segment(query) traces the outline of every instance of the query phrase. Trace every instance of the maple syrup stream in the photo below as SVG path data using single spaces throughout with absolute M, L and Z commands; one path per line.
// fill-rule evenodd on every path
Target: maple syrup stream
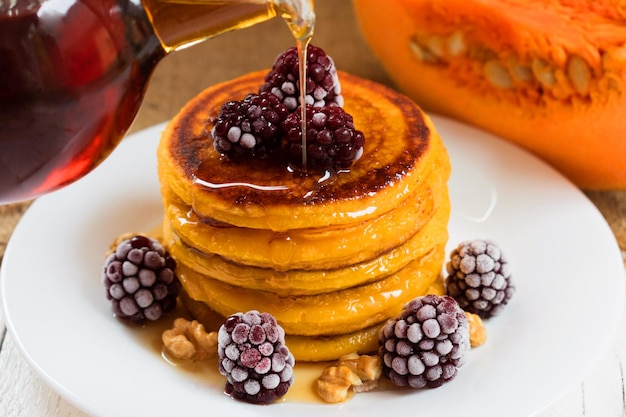
M 306 174 L 307 168 L 307 155 L 306 136 L 307 132 L 306 125 L 306 101 L 305 103 L 306 92 L 307 56 L 306 52 L 312 36 L 309 36 L 304 39 L 297 39 L 297 47 L 299 62 L 299 72 L 301 115 L 301 127 L 302 159 L 302 164 L 303 170 Z

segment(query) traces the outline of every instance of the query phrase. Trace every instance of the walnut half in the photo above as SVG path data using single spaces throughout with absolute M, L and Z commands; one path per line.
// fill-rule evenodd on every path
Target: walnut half
M 165 352 L 174 359 L 200 361 L 217 356 L 217 333 L 213 332 L 207 333 L 203 325 L 196 320 L 190 321 L 183 318 L 177 318 L 174 322 L 173 328 L 164 331 L 162 335 L 162 339 Z
M 362 383 L 358 377 L 349 367 L 341 365 L 334 365 L 325 368 L 320 377 L 316 380 L 315 385 L 316 391 L 325 402 L 332 403 L 343 402 L 347 400 L 351 395 L 350 389 L 353 385 Z
M 469 325 L 470 343 L 471 347 L 477 347 L 481 345 L 486 341 L 487 335 L 486 329 L 480 316 L 466 311 L 465 314 L 468 320 Z
M 349 399 L 354 392 L 364 392 L 375 388 L 382 373 L 382 362 L 379 356 L 358 355 L 357 352 L 340 357 L 335 364 L 325 368 L 321 376 L 315 381 L 315 388 L 318 394 L 325 401 L 331 403 L 343 402 Z

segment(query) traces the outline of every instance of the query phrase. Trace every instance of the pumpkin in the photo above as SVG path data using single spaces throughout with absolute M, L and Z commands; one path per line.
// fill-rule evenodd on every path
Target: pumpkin
M 353 0 L 356 16 L 366 41 L 398 87 L 426 110 L 449 116 L 492 132 L 529 150 L 559 170 L 581 188 L 599 190 L 626 189 L 626 4 L 622 1 L 594 0 L 385 0 L 383 9 L 381 0 Z

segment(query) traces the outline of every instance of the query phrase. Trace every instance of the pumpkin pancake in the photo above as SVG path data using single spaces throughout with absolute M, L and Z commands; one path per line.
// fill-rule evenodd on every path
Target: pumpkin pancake
M 325 237 L 323 231 L 316 235 L 308 229 L 307 237 L 297 232 L 300 230 L 276 233 L 269 230 L 222 226 L 203 223 L 189 210 L 171 203 L 167 211 L 172 230 L 185 243 L 201 252 L 219 255 L 235 263 L 284 271 L 291 269 L 305 269 L 309 270 L 330 269 L 350 263 L 356 263 L 368 260 L 406 242 L 429 221 L 433 213 L 433 198 L 429 191 L 425 196 L 409 197 L 396 209 L 380 217 L 367 222 L 369 224 L 346 228 L 345 234 L 335 233 L 335 236 Z M 398 230 L 388 228 L 389 224 L 398 225 Z M 180 221 L 184 216 L 186 221 Z
M 275 293 L 238 287 L 200 275 L 183 264 L 177 264 L 177 274 L 183 286 L 191 298 L 202 301 L 219 314 L 226 317 L 237 312 L 256 309 L 272 314 L 288 335 L 335 335 L 359 330 L 397 315 L 405 304 L 414 298 L 424 294 L 440 274 L 444 256 L 444 247 L 440 244 L 401 270 L 376 282 L 333 292 L 315 295 L 281 297 Z
M 215 254 L 203 253 L 187 245 L 172 232 L 167 221 L 164 226 L 164 239 L 167 243 L 170 252 L 177 260 L 202 276 L 212 278 L 239 287 L 272 292 L 280 296 L 320 294 L 374 282 L 395 273 L 439 244 L 445 244 L 448 238 L 447 227 L 447 220 L 449 216 L 449 206 L 440 206 L 431 221 L 405 243 L 371 260 L 334 269 L 318 270 L 295 269 L 280 271 L 270 268 L 260 268 L 237 264 Z
M 325 180 L 318 175 L 302 175 L 287 169 L 283 162 L 277 163 L 274 158 L 258 159 L 251 163 L 240 163 L 224 160 L 214 148 L 210 136 L 211 124 L 222 104 L 230 100 L 241 99 L 249 92 L 256 91 L 263 81 L 264 71 L 259 71 L 210 87 L 191 100 L 167 126 L 158 150 L 158 170 L 161 183 L 168 185 L 200 217 L 240 227 L 266 229 L 278 232 L 295 229 L 324 227 L 358 223 L 380 216 L 396 207 L 421 185 L 422 180 L 439 168 L 440 154 L 445 151 L 431 121 L 410 99 L 382 85 L 344 73 L 339 74 L 344 89 L 345 111 L 353 116 L 355 126 L 362 130 L 367 140 L 363 156 L 350 170 Z
M 317 362 L 335 360 L 341 356 L 355 352 L 359 354 L 371 354 L 376 352 L 378 347 L 378 334 L 382 324 L 380 323 L 354 332 L 332 336 L 307 336 L 285 335 L 286 343 L 297 361 Z M 216 331 L 225 319 L 213 311 L 203 303 L 192 299 L 183 290 L 181 294 L 182 303 L 192 316 L 204 325 L 206 329 Z M 442 295 L 446 293 L 442 277 L 439 277 L 425 293 Z

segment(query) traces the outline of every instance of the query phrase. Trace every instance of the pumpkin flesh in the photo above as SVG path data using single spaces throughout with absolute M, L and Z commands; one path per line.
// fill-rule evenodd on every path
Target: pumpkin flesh
M 556 1 L 498 0 L 387 0 L 383 14 L 378 0 L 354 0 L 355 11 L 365 38 L 399 88 L 426 110 L 449 116 L 492 132 L 529 150 L 562 172 L 582 189 L 626 189 L 626 6 L 607 1 L 560 0 Z

